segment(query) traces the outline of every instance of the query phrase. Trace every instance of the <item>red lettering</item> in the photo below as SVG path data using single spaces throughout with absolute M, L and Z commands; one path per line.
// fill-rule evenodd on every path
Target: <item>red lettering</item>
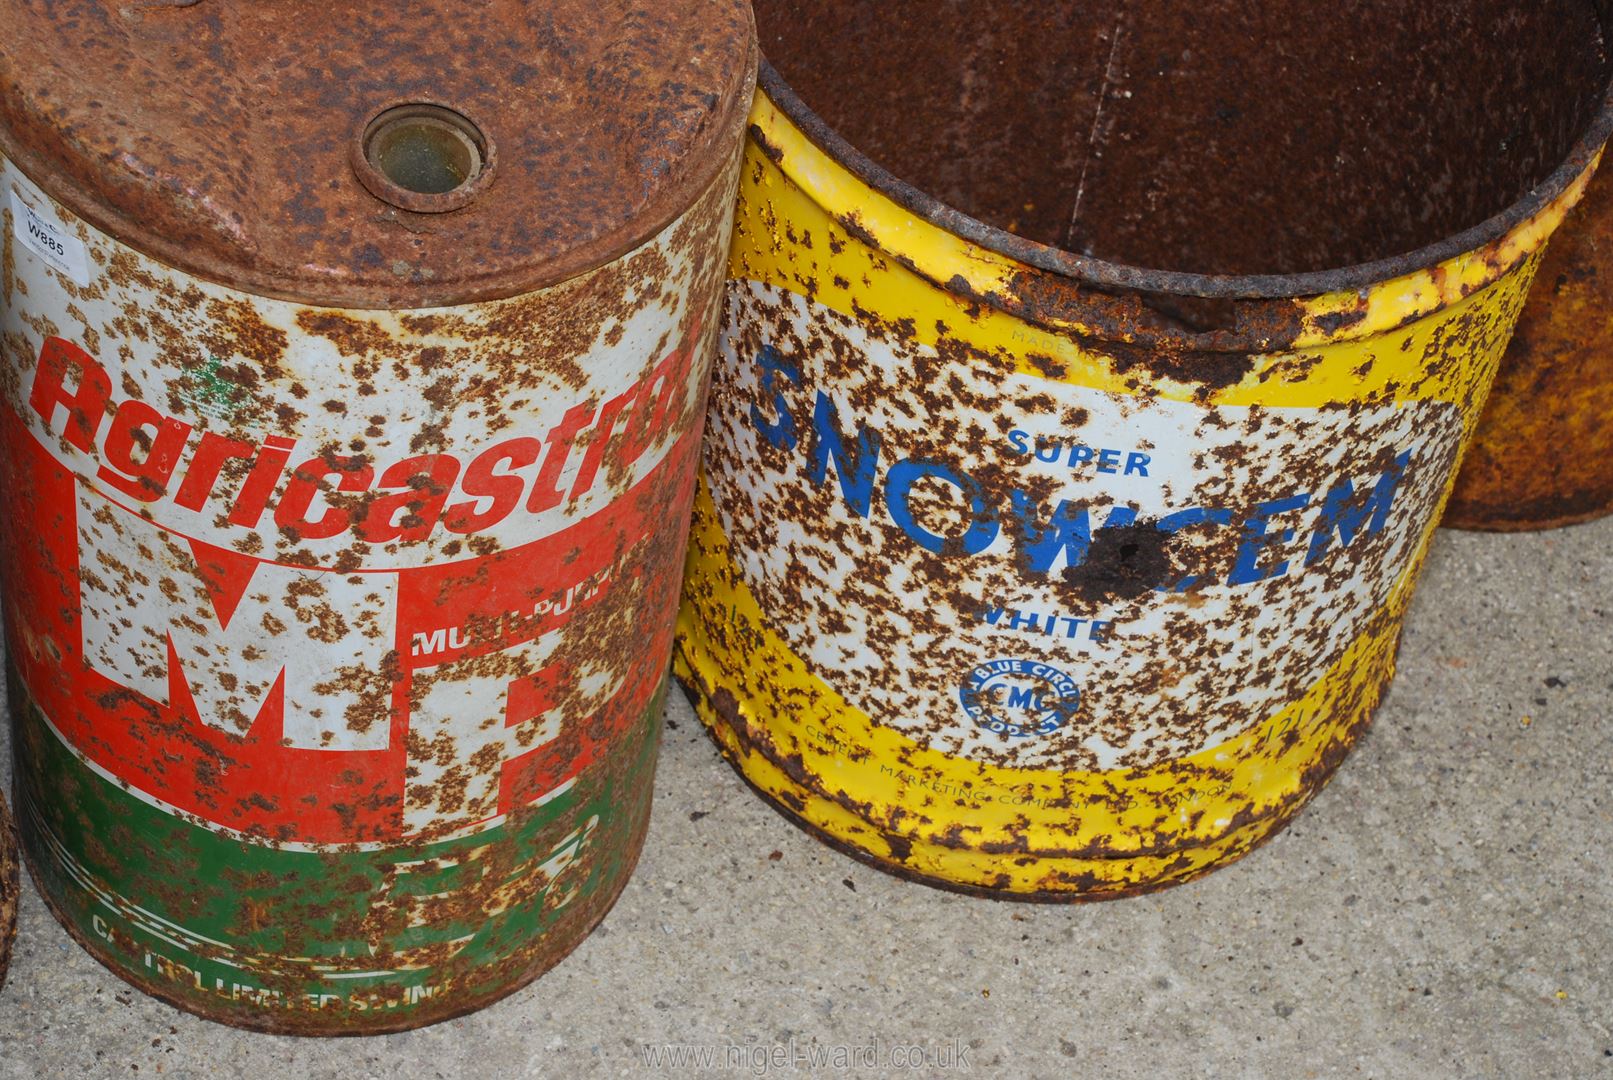
M 406 459 L 389 467 L 381 477 L 380 489 L 399 492 L 377 498 L 370 503 L 358 525 L 359 536 L 368 543 L 413 542 L 426 540 L 435 528 L 461 471 L 459 461 L 450 454 L 432 454 Z
M 112 389 L 110 376 L 97 362 L 78 346 L 59 338 L 46 338 L 40 353 L 35 380 L 30 396 L 30 405 L 52 431 L 55 410 L 58 405 L 67 408 L 67 417 L 62 434 L 70 444 L 87 453 L 93 452 L 97 434 L 108 407 Z M 65 388 L 68 377 L 75 367 L 77 371 L 76 389 L 70 394 Z
M 498 473 L 499 466 L 506 465 L 513 470 L 525 468 L 537 462 L 542 452 L 543 442 L 530 436 L 507 441 L 484 452 L 468 466 L 461 482 L 461 492 L 475 501 L 456 503 L 445 511 L 443 521 L 446 528 L 455 534 L 470 535 L 487 530 L 505 519 L 519 504 L 525 489 L 524 477 Z M 478 502 L 484 499 L 492 500 L 483 511 L 477 512 Z
M 231 524 L 256 529 L 290 458 L 290 451 L 296 446 L 293 439 L 272 436 L 265 439 L 263 446 L 236 500 L 228 519 Z
M 146 402 L 130 399 L 118 406 L 102 452 L 104 466 L 97 470 L 97 478 L 134 498 L 147 503 L 163 497 L 182 454 L 192 429 L 190 425 L 163 415 Z M 144 450 L 143 460 L 135 461 L 136 447 Z M 136 433 L 150 431 L 142 440 Z
M 295 439 L 268 435 L 260 443 L 207 430 L 191 446 L 192 425 L 139 400 L 113 401 L 113 376 L 81 347 L 60 338 L 48 338 L 42 346 L 29 401 L 38 416 L 70 445 L 100 458 L 99 479 L 117 491 L 147 504 L 170 494 L 176 506 L 201 514 L 214 499 L 229 504 L 228 523 L 255 530 L 272 508 L 275 525 L 308 540 L 332 539 L 351 529 L 367 544 L 427 541 L 439 524 L 457 535 L 475 535 L 499 525 L 526 500 L 527 512 L 542 513 L 588 494 L 612 461 L 631 466 L 664 436 L 686 402 L 695 326 L 684 346 L 671 352 L 640 381 L 598 407 L 595 399 L 572 407 L 542 439 L 525 435 L 488 448 L 462 470 L 459 458 L 446 454 L 413 456 L 380 471 L 364 457 L 323 456 L 306 461 L 287 476 Z M 380 473 L 375 497 L 361 507 L 353 500 L 329 499 L 316 510 L 316 496 L 368 492 Z M 226 485 L 245 469 L 238 493 L 231 500 Z M 529 494 L 524 472 L 542 460 Z M 580 449 L 575 476 L 565 474 Z M 97 446 L 109 413 L 112 418 L 103 442 Z
M 589 426 L 595 414 L 594 406 L 590 403 L 584 403 L 569 410 L 558 425 L 547 436 L 549 450 L 540 471 L 527 507 L 529 512 L 538 513 L 557 507 L 564 497 L 557 486 L 577 435 Z
M 308 517 L 315 494 L 327 486 L 324 482 L 328 477 L 336 477 L 337 481 L 331 490 L 352 493 L 367 491 L 373 479 L 373 470 L 363 457 L 317 457 L 297 467 L 275 512 L 274 521 L 283 529 L 294 531 L 299 539 L 326 539 L 339 535 L 349 528 L 351 519 L 347 509 L 333 505 L 315 521 Z
M 583 460 L 571 492 L 571 498 L 574 502 L 593 486 L 605 454 L 613 439 L 616 420 L 638 394 L 640 387 L 636 384 L 628 391 L 606 403 L 591 434 Z
M 667 426 L 674 420 L 672 413 L 675 407 L 681 411 L 682 401 L 687 392 L 691 351 L 687 346 L 670 353 L 643 383 L 638 406 L 625 430 L 619 457 L 626 465 L 637 461 L 657 439 L 665 434 Z M 693 341 L 699 330 L 696 326 L 689 340 Z
M 213 492 L 224 464 L 231 459 L 250 460 L 257 450 L 252 443 L 205 431 L 192 455 L 174 501 L 178 506 L 200 512 Z

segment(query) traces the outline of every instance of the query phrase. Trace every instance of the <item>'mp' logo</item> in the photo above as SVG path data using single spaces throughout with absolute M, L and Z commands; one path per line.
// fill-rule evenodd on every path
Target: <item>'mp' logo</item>
M 196 718 L 207 727 L 242 736 L 261 722 L 284 728 L 276 741 L 288 749 L 379 750 L 389 745 L 395 671 L 396 574 L 345 575 L 286 567 L 179 538 L 78 484 L 78 526 L 84 656 L 89 666 L 114 682 Z
M 1079 709 L 1081 693 L 1076 683 L 1061 671 L 1042 663 L 1019 660 L 1000 660 L 980 665 L 969 672 L 960 691 L 960 700 L 967 715 L 981 727 L 1009 738 L 1023 738 L 1049 734 L 1065 726 Z

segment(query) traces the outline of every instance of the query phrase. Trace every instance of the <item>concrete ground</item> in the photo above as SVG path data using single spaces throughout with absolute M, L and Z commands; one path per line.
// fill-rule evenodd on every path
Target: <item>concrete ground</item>
M 881 1067 L 861 1075 L 1352 1077 L 1613 1077 L 1613 722 L 1613 521 L 1552 534 L 1509 537 L 1444 534 L 1406 633 L 1400 677 L 1369 738 L 1288 833 L 1240 864 L 1163 895 L 1096 906 L 1034 907 L 969 900 L 893 880 L 826 850 L 761 805 L 721 761 L 681 699 L 673 702 L 650 843 L 636 878 L 597 934 L 537 985 L 476 1016 L 410 1034 L 358 1041 L 302 1041 L 251 1035 L 201 1021 L 133 992 L 73 945 L 29 888 L 10 983 L 0 995 L 0 1077 L 555 1077 L 756 1074 L 781 1057 L 807 1063 L 875 1045 Z M 670 1045 L 716 1055 L 714 1070 L 654 1068 L 647 1059 Z M 930 1054 L 917 1070 L 898 1071 L 912 1045 Z

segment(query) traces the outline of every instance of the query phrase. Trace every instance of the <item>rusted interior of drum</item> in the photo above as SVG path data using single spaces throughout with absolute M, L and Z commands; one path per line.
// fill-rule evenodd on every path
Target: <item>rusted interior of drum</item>
M 1609 79 L 1602 21 L 1590 0 L 1359 0 L 1321 5 L 1275 0 L 1070 0 L 1042 3 L 990 3 L 978 0 L 756 0 L 764 53 L 805 102 L 856 147 L 907 183 L 992 225 L 1068 250 L 1151 269 L 1216 274 L 1295 273 L 1339 268 L 1413 251 L 1486 221 L 1548 178 L 1594 119 Z

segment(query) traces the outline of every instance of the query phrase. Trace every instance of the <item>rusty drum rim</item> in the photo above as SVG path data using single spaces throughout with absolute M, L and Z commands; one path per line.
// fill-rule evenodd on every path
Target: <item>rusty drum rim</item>
M 10 158 L 44 193 L 87 224 L 136 251 L 175 270 L 252 295 L 304 305 L 359 310 L 424 310 L 498 301 L 548 289 L 616 260 L 662 232 L 719 178 L 729 159 L 722 149 L 741 136 L 742 122 L 750 104 L 755 77 L 744 72 L 719 123 L 712 126 L 705 151 L 691 155 L 700 165 L 678 183 L 661 189 L 656 198 L 623 227 L 571 249 L 563 256 L 504 280 L 466 279 L 459 289 L 445 294 L 426 294 L 417 302 L 380 297 L 366 290 L 352 292 L 348 285 L 322 281 L 318 289 L 247 271 L 232 261 L 175 245 L 87 190 L 70 183 L 0 124 L 0 157 Z M 405 205 L 408 194 L 397 188 L 395 206 L 407 213 L 444 213 L 463 208 L 491 187 L 496 174 L 496 152 L 494 148 L 480 177 L 453 195 L 453 204 Z M 348 145 L 347 158 L 359 182 L 384 205 L 394 194 L 380 195 L 370 188 L 362 152 L 363 132 L 389 109 L 363 118 Z M 399 292 L 422 292 L 418 286 L 401 288 Z M 411 99 L 407 104 L 432 104 L 438 102 Z M 750 55 L 756 59 L 754 39 Z
M 1220 275 L 1151 269 L 1079 254 L 993 227 L 908 183 L 858 149 L 802 100 L 764 54 L 760 60 L 759 89 L 807 138 L 860 181 L 929 224 L 991 252 L 1080 285 L 1156 296 L 1171 295 L 1227 300 L 1291 300 L 1365 289 L 1437 266 L 1498 241 L 1551 206 L 1596 164 L 1599 155 L 1613 134 L 1613 80 L 1594 119 L 1550 176 L 1502 211 L 1465 230 L 1416 250 L 1350 266 L 1294 274 Z
M 412 311 L 456 307 L 511 299 L 557 286 L 617 260 L 664 232 L 722 176 L 730 161 L 730 150 L 743 142 L 744 122 L 755 97 L 759 46 L 749 2 L 744 3 L 743 46 L 736 41 L 732 69 L 726 72 L 708 121 L 675 160 L 658 161 L 650 193 L 615 227 L 549 254 L 487 270 L 468 271 L 445 281 L 410 279 L 388 282 L 319 276 L 306 264 L 293 267 L 260 264 L 246 248 L 192 243 L 170 234 L 141 211 L 140 199 L 150 194 L 133 188 L 108 195 L 73 167 L 100 159 L 66 160 L 55 147 L 42 151 L 36 131 L 53 128 L 73 134 L 20 106 L 10 115 L 0 106 L 0 157 L 9 160 L 44 194 L 78 220 L 172 270 L 250 295 L 308 306 L 366 311 Z M 347 129 L 335 137 L 335 152 L 355 187 L 367 192 L 380 216 L 399 221 L 406 231 L 484 200 L 499 188 L 498 175 L 509 176 L 526 165 L 505 146 L 506 164 L 498 164 L 498 131 L 450 91 L 409 94 L 401 91 L 379 95 L 359 109 L 333 109 L 329 123 Z M 449 195 L 423 197 L 387 183 L 364 161 L 363 145 L 375 122 L 391 110 L 406 106 L 442 108 L 463 116 L 486 137 L 482 173 Z M 0 84 L 6 95 L 25 92 L 6 80 L 5 53 L 0 48 Z M 156 7 L 189 9 L 200 0 L 167 0 Z

